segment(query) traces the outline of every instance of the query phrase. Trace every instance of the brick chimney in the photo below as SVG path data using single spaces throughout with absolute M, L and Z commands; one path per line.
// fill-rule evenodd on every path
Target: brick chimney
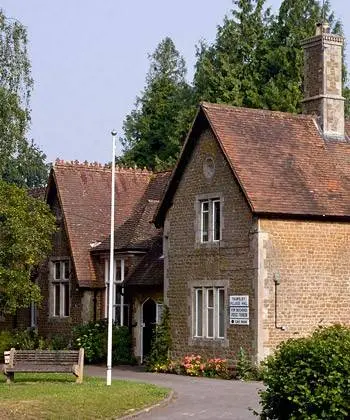
M 304 91 L 303 112 L 309 114 L 315 114 L 318 118 L 318 123 L 325 138 L 334 139 L 344 139 L 344 99 L 342 95 L 342 50 L 344 41 L 343 37 L 330 33 L 329 26 L 325 23 L 319 23 L 316 28 L 316 35 L 301 42 L 304 50 Z

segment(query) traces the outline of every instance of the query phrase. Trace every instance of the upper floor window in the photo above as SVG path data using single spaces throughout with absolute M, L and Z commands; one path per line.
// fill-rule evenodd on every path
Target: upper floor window
M 220 241 L 221 237 L 221 203 L 219 198 L 212 198 L 214 199 L 200 200 L 200 239 L 202 243 L 213 242 Z
M 57 260 L 52 262 L 53 268 L 53 274 L 51 283 L 52 297 L 52 315 L 56 317 L 68 317 L 70 313 L 70 286 L 69 282 L 70 274 L 70 265 L 68 259 L 61 260 Z

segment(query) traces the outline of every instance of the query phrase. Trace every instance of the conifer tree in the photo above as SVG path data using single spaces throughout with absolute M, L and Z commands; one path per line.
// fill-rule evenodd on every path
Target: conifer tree
M 121 139 L 124 150 L 124 154 L 119 162 L 128 165 L 135 165 L 152 169 L 163 169 L 173 165 L 180 150 L 181 142 L 187 131 L 192 114 L 192 104 L 193 98 L 190 86 L 186 83 L 186 69 L 184 60 L 176 49 L 173 41 L 169 38 L 165 38 L 157 47 L 153 54 L 149 56 L 150 66 L 146 79 L 146 86 L 141 96 L 137 97 L 134 110 L 126 117 L 123 127 L 125 136 Z

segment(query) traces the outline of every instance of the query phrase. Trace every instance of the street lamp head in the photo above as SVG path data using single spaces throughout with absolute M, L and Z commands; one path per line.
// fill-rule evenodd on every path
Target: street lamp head
M 111 131 L 111 135 L 114 137 L 117 135 L 117 131 L 114 129 Z

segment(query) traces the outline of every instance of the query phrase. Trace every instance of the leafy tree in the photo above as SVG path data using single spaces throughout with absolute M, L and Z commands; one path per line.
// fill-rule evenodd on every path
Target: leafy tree
M 314 35 L 316 24 L 325 17 L 331 26 L 334 33 L 342 33 L 340 22 L 335 21 L 333 12 L 331 12 L 329 1 L 325 2 L 323 10 L 317 0 L 284 0 L 281 5 L 278 14 L 272 19 L 271 24 L 268 29 L 268 36 L 267 40 L 268 46 L 267 53 L 264 58 L 262 73 L 262 93 L 266 107 L 270 109 L 291 112 L 301 112 L 301 101 L 303 98 L 303 51 L 300 45 L 301 41 Z
M 223 26 L 218 26 L 216 39 L 213 45 L 209 46 L 202 41 L 197 50 L 198 59 L 196 65 L 196 72 L 194 78 L 194 84 L 198 99 L 213 102 L 221 102 L 228 103 L 238 106 L 244 106 L 258 108 L 264 106 L 260 93 L 261 79 L 261 63 L 266 52 L 267 46 L 265 41 L 269 16 L 269 10 L 263 11 L 265 0 L 234 0 L 234 8 L 231 12 L 231 16 L 224 18 Z
M 31 302 L 40 302 L 40 290 L 31 280 L 32 269 L 46 257 L 51 245 L 51 237 L 55 230 L 54 217 L 47 206 L 43 201 L 30 197 L 25 190 L 0 180 L 0 310 L 6 313 L 15 313 L 17 309 L 29 306 Z
M 27 143 L 26 135 L 30 122 L 30 109 L 29 104 L 33 83 L 30 72 L 30 64 L 27 52 L 27 37 L 25 28 L 17 20 L 7 20 L 4 14 L 0 9 L 0 310 L 6 313 L 14 314 L 17 309 L 29 306 L 31 302 L 40 302 L 40 290 L 31 280 L 32 269 L 43 260 L 50 248 L 51 238 L 55 228 L 54 218 L 45 203 L 29 196 L 26 190 L 19 187 L 30 187 L 41 186 L 46 182 L 47 174 L 47 167 L 44 161 L 45 156 L 34 143 Z
M 45 156 L 34 143 L 27 143 L 26 136 L 30 123 L 30 100 L 33 84 L 31 73 L 31 68 L 27 50 L 27 35 L 25 27 L 17 21 L 12 19 L 8 19 L 0 9 L 0 178 L 12 183 L 30 188 L 43 185 L 47 182 L 48 167 L 45 163 Z
M 185 80 L 186 70 L 184 59 L 180 55 L 171 39 L 166 37 L 157 47 L 154 53 L 149 56 L 150 66 L 146 79 L 146 86 L 141 96 L 136 99 L 135 109 L 127 116 L 124 122 L 124 136 L 121 140 L 124 150 L 124 156 L 120 159 L 120 163 L 156 169 L 163 169 L 172 165 L 175 161 L 180 149 L 182 139 L 188 130 L 190 121 L 193 117 L 193 97 L 191 89 Z
M 331 26 L 334 33 L 342 33 L 341 25 L 335 18 L 327 0 L 323 10 L 317 0 L 283 0 L 279 10 L 276 15 L 271 15 L 269 9 L 264 10 L 265 0 L 233 0 L 234 6 L 230 17 L 226 17 L 222 26 L 218 27 L 217 36 L 215 42 L 209 46 L 203 43 L 199 45 L 194 84 L 198 98 L 214 102 L 221 102 L 228 103 L 233 105 L 293 112 L 301 112 L 301 100 L 303 96 L 303 52 L 300 46 L 302 40 L 311 36 L 315 33 L 315 26 L 324 16 Z M 348 97 L 348 90 L 345 86 L 344 93 Z M 346 79 L 346 68 L 344 67 L 344 82 Z

